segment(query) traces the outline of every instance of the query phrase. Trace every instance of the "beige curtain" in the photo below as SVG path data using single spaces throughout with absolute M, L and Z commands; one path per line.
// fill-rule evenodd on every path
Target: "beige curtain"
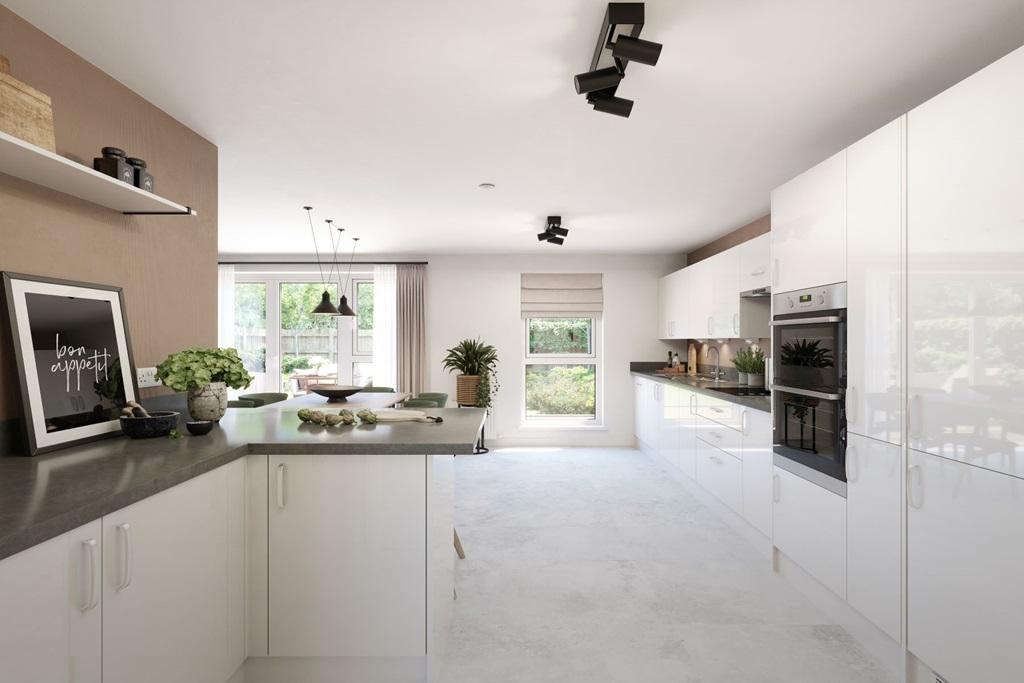
M 426 360 L 425 288 L 426 284 L 426 269 L 424 265 L 399 264 L 397 271 L 397 390 L 417 394 L 425 389 Z

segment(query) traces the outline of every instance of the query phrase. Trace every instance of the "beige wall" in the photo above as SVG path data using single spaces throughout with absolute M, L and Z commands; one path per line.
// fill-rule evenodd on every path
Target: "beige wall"
M 691 265 L 770 231 L 771 227 L 770 215 L 766 215 L 751 222 L 687 254 L 687 264 Z
M 217 337 L 217 147 L 10 12 L 0 5 L 0 53 L 10 59 L 12 75 L 51 96 L 53 102 L 57 153 L 89 165 L 104 145 L 118 146 L 148 162 L 160 194 L 197 209 L 199 217 L 126 216 L 2 174 L 0 179 L 0 270 L 123 286 L 136 365 L 153 366 L 171 352 L 194 344 L 215 345 Z M 0 322 L 0 420 L 15 417 L 22 412 L 6 320 Z M 110 37 L 112 49 L 120 38 Z

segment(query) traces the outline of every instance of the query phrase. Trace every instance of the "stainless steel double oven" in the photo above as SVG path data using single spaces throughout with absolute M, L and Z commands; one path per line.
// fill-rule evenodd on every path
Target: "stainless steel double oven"
M 772 392 L 774 407 L 774 454 L 833 478 L 845 494 L 846 415 L 845 396 L 847 380 L 846 349 L 846 283 L 840 283 L 817 288 L 776 294 L 773 301 Z M 787 463 L 776 459 L 782 467 Z M 820 480 L 820 474 L 811 477 Z

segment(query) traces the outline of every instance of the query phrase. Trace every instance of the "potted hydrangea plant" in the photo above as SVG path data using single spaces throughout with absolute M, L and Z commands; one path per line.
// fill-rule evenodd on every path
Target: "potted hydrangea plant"
M 156 376 L 165 386 L 180 392 L 187 392 L 188 410 L 193 419 L 203 421 L 219 421 L 225 413 L 227 406 L 227 387 L 238 389 L 248 387 L 253 378 L 246 370 L 238 351 L 233 348 L 191 348 L 170 355 L 166 360 L 157 366 Z

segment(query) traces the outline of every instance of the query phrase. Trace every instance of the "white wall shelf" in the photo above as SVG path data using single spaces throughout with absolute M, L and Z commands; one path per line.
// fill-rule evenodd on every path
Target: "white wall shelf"
M 127 215 L 197 215 L 194 209 L 140 189 L 0 131 L 0 172 L 115 210 Z

